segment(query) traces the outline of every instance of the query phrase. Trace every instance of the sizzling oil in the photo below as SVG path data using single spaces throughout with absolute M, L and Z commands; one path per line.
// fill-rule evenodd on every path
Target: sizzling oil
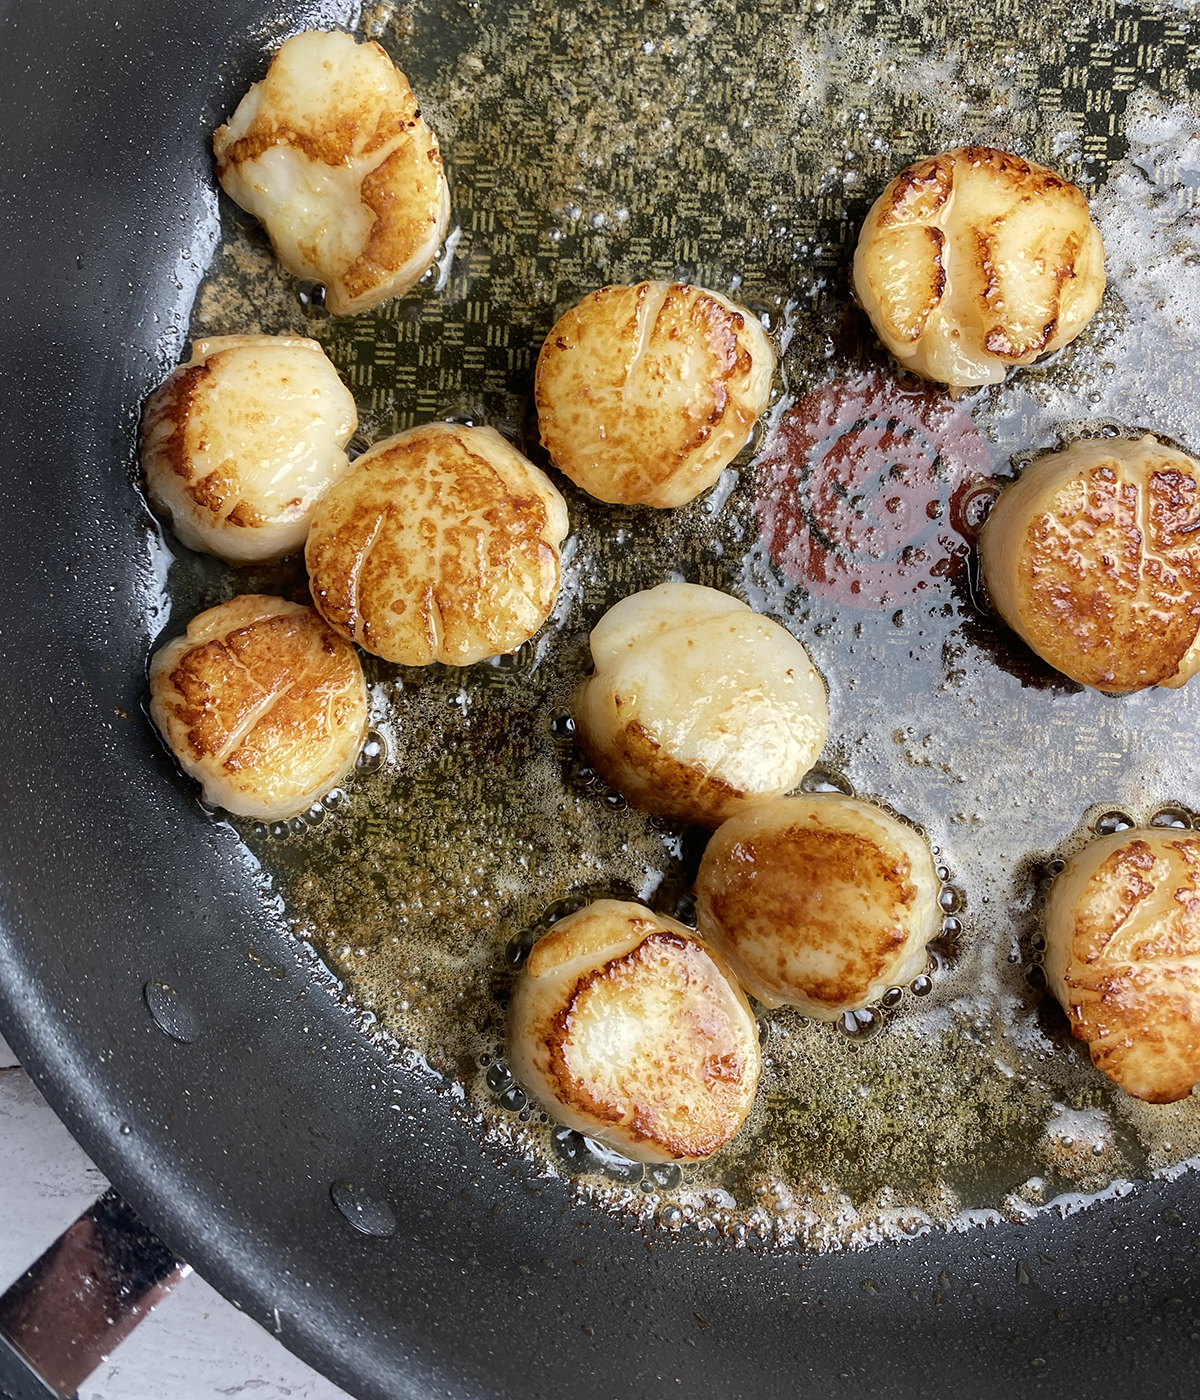
M 1200 1155 L 1200 1103 L 1142 1106 L 1094 1072 L 1040 978 L 1038 919 L 1052 865 L 1116 810 L 1142 822 L 1197 801 L 1198 688 L 1109 700 L 1046 670 L 991 618 L 973 583 L 971 545 L 996 477 L 1062 435 L 1148 425 L 1200 450 L 1200 402 L 1192 383 L 1200 270 L 1195 204 L 1200 152 L 1180 21 L 1124 7 L 1080 20 L 1075 34 L 1039 5 L 968 4 L 943 13 L 911 4 L 786 7 L 565 5 L 374 6 L 363 18 L 407 71 L 442 142 L 453 190 L 452 238 L 415 294 L 347 322 L 321 317 L 318 297 L 279 271 L 251 221 L 225 207 L 222 243 L 194 309 L 192 334 L 287 330 L 318 336 L 358 398 L 364 442 L 431 417 L 490 421 L 541 459 L 527 403 L 536 350 L 556 315 L 594 285 L 652 277 L 684 277 L 740 298 L 768 321 L 783 367 L 770 423 L 708 497 L 670 513 L 603 507 L 565 485 L 573 524 L 562 593 L 550 625 L 514 657 L 461 670 L 367 664 L 379 750 L 326 811 L 269 832 L 238 824 L 304 938 L 319 950 L 368 1030 L 398 1057 L 455 1084 L 489 1151 L 571 1179 L 595 1204 L 671 1230 L 827 1248 L 1074 1202 Z M 828 781 L 886 803 L 924 827 L 946 873 L 947 930 L 932 948 L 931 972 L 846 1028 L 763 1010 L 764 1074 L 755 1111 L 732 1146 L 698 1167 L 641 1169 L 555 1128 L 528 1103 L 503 1066 L 504 1012 L 514 970 L 539 927 L 585 898 L 619 894 L 684 917 L 704 837 L 636 813 L 590 775 L 565 718 L 572 690 L 588 669 L 587 631 L 614 600 L 674 576 L 728 590 L 786 623 L 805 644 L 830 687 L 831 741 L 821 762 Z M 915 157 L 968 140 L 988 141 L 1055 165 L 1086 188 L 1107 241 L 1110 291 L 1088 331 L 1051 360 L 958 402 L 894 375 L 850 302 L 845 272 L 858 223 L 886 178 Z M 178 620 L 238 590 L 305 591 L 299 568 L 228 571 L 180 552 L 170 583 Z

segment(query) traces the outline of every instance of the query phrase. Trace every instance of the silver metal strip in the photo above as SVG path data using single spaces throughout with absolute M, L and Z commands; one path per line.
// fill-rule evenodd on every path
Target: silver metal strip
M 115 1191 L 109 1190 L 55 1241 L 0 1298 L 0 1337 L 50 1393 L 66 1400 L 171 1289 L 191 1271 L 145 1225 Z

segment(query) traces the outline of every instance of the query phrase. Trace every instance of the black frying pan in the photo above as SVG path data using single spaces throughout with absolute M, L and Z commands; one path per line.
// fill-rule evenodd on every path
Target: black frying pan
M 367 1044 L 261 901 L 254 866 L 229 828 L 203 820 L 142 719 L 151 526 L 129 485 L 138 404 L 174 362 L 196 277 L 180 254 L 212 216 L 208 132 L 261 69 L 260 45 L 304 19 L 338 21 L 320 6 L 61 3 L 47 8 L 0 2 L 0 242 L 8 256 L 1 309 L 4 609 L 0 714 L 7 802 L 0 838 L 0 1027 L 90 1155 L 175 1250 L 304 1358 L 361 1397 L 569 1396 L 1018 1395 L 1044 1391 L 1162 1397 L 1193 1394 L 1200 1321 L 1196 1179 L 1158 1180 L 1074 1217 L 931 1236 L 898 1248 L 814 1258 L 652 1240 L 572 1201 L 568 1188 L 498 1166 L 432 1087 L 401 1074 Z M 395 1232 L 373 1237 L 351 1227 L 330 1196 L 341 1181 L 390 1204 Z M 167 1036 L 148 1012 L 143 987 L 156 980 L 177 988 L 189 1014 L 186 1041 Z

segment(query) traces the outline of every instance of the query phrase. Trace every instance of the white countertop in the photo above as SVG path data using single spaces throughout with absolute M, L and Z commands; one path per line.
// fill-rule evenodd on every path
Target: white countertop
M 260 1400 L 349 1400 L 345 1393 L 286 1351 L 280 1343 L 192 1274 L 124 1341 L 78 1390 L 79 1400 Z M 71 1137 L 0 1039 L 0 1289 L 2 1293 L 109 1185 Z

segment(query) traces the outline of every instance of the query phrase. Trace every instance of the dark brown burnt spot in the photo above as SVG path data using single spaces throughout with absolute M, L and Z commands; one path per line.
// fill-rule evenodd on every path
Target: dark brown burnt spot
M 944 250 L 945 238 L 942 231 L 932 226 L 928 226 L 925 231 L 933 249 L 933 264 L 935 269 L 929 304 L 929 311 L 940 301 L 946 288 L 947 278 L 944 262 Z
M 1001 286 L 998 274 L 994 264 L 992 238 L 976 228 L 971 230 L 975 245 L 975 260 L 983 278 L 982 302 L 989 311 L 995 313 L 1003 311 L 1003 299 Z
M 227 462 L 202 478 L 191 483 L 186 489 L 186 494 L 201 508 L 219 516 L 231 497 L 236 493 L 236 485 L 232 475 L 233 463 Z
M 227 523 L 238 527 L 249 528 L 259 527 L 266 523 L 266 518 L 244 500 L 240 500 L 228 514 L 226 518 Z
M 957 154 L 973 167 L 985 167 L 1015 186 L 1026 186 L 1032 194 L 1037 195 L 1072 188 L 1069 182 L 1045 167 L 1034 167 L 1022 158 L 1011 153 L 987 146 L 971 145 L 961 149 Z
M 1001 358 L 1018 359 L 1042 350 L 1052 337 L 1057 327 L 1057 320 L 1051 320 L 1037 333 L 1027 333 L 1023 336 L 1012 333 L 1011 328 L 1003 326 L 993 327 L 987 334 L 984 340 L 985 349 Z
M 1151 544 L 1153 548 L 1169 550 L 1179 538 L 1192 535 L 1200 529 L 1200 493 L 1195 480 L 1185 472 L 1175 469 L 1154 471 L 1150 476 L 1149 491 L 1151 526 Z M 1200 542 L 1184 538 L 1181 543 L 1184 548 L 1195 549 Z

